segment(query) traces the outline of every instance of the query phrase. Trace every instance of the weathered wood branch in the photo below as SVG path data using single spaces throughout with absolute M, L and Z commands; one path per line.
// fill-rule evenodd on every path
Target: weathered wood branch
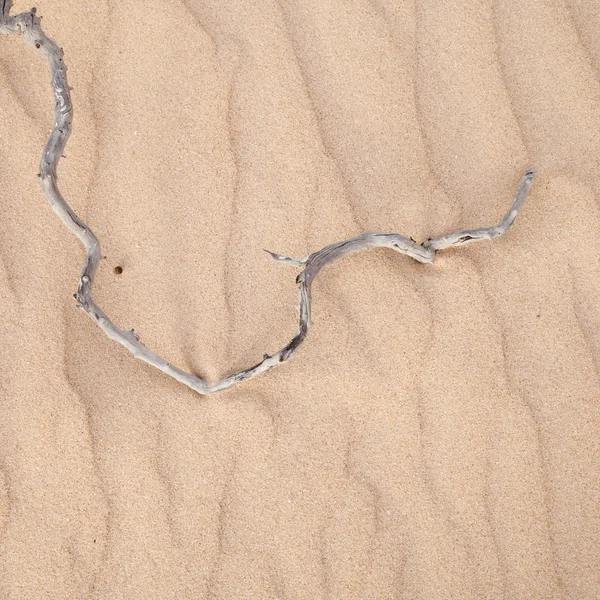
M 155 354 L 142 343 L 136 332 L 119 329 L 93 300 L 92 291 L 95 274 L 101 258 L 100 243 L 90 229 L 75 213 L 62 196 L 57 185 L 57 167 L 71 132 L 73 111 L 62 49 L 43 32 L 35 9 L 10 17 L 11 0 L 1 0 L 0 32 L 10 35 L 22 34 L 25 41 L 45 57 L 51 66 L 51 79 L 55 100 L 53 129 L 43 150 L 40 168 L 40 180 L 43 193 L 54 211 L 65 225 L 84 244 L 86 256 L 75 298 L 80 306 L 108 337 L 120 343 L 137 358 L 149 364 L 203 395 L 226 389 L 238 383 L 255 377 L 286 361 L 294 354 L 305 339 L 311 326 L 311 285 L 321 270 L 327 265 L 349 254 L 380 247 L 389 248 L 423 263 L 433 263 L 437 251 L 456 246 L 465 245 L 475 241 L 490 240 L 506 232 L 513 224 L 533 182 L 534 170 L 530 170 L 524 175 L 516 196 L 507 214 L 498 225 L 481 229 L 461 231 L 429 240 L 421 244 L 396 233 L 364 233 L 350 239 L 332 244 L 303 258 L 297 259 L 268 252 L 276 261 L 303 268 L 296 280 L 298 287 L 298 331 L 286 346 L 272 355 L 265 354 L 263 360 L 251 367 L 232 374 L 213 384 L 180 369 Z

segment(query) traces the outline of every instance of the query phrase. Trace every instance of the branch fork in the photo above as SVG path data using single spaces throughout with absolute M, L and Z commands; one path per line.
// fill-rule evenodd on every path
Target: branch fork
M 282 349 L 271 355 L 265 354 L 260 362 L 246 369 L 236 372 L 213 384 L 176 367 L 151 351 L 141 342 L 138 334 L 132 329 L 128 331 L 118 328 L 94 301 L 92 295 L 94 277 L 101 258 L 100 243 L 90 229 L 75 213 L 62 196 L 57 184 L 57 167 L 71 132 L 73 112 L 62 49 L 44 33 L 35 9 L 10 17 L 11 0 L 1 0 L 0 33 L 11 35 L 22 34 L 26 42 L 45 57 L 51 66 L 54 97 L 54 126 L 42 153 L 39 176 L 43 194 L 66 227 L 79 238 L 86 250 L 86 256 L 75 298 L 80 308 L 111 338 L 129 350 L 133 356 L 158 369 L 202 395 L 221 391 L 262 374 L 290 359 L 306 338 L 311 325 L 311 285 L 324 267 L 347 255 L 379 247 L 389 248 L 422 263 L 433 263 L 437 252 L 448 248 L 465 245 L 478 241 L 491 240 L 507 232 L 513 224 L 532 185 L 535 171 L 531 168 L 523 177 L 516 195 L 506 215 L 498 225 L 480 229 L 460 231 L 428 240 L 420 244 L 411 238 L 396 233 L 366 232 L 344 241 L 334 243 L 303 258 L 294 258 L 265 250 L 275 261 L 302 269 L 295 280 L 298 286 L 298 332 Z

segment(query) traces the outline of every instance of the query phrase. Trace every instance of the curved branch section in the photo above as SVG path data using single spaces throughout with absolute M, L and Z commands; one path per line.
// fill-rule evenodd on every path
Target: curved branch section
M 42 31 L 35 9 L 10 17 L 11 0 L 1 0 L 0 32 L 9 35 L 23 34 L 24 39 L 47 59 L 52 69 L 52 86 L 55 99 L 53 128 L 42 154 L 40 176 L 42 191 L 54 211 L 65 225 L 80 239 L 86 250 L 86 256 L 76 296 L 79 305 L 108 337 L 118 342 L 130 351 L 134 357 L 142 360 L 203 395 L 223 390 L 264 373 L 289 359 L 306 338 L 311 325 L 311 285 L 321 270 L 327 265 L 349 254 L 380 247 L 390 248 L 423 263 L 433 263 L 436 252 L 450 247 L 464 245 L 475 241 L 490 240 L 504 233 L 512 226 L 533 182 L 534 170 L 528 171 L 523 178 L 517 194 L 507 214 L 500 224 L 489 228 L 461 231 L 418 244 L 411 239 L 395 233 L 364 233 L 350 239 L 332 244 L 304 258 L 297 259 L 266 251 L 278 262 L 304 268 L 297 278 L 299 319 L 297 333 L 287 345 L 273 355 L 265 354 L 262 361 L 251 367 L 233 374 L 213 384 L 174 366 L 148 349 L 133 330 L 128 331 L 118 328 L 94 301 L 92 295 L 93 280 L 101 257 L 100 242 L 86 224 L 82 222 L 61 195 L 57 185 L 57 167 L 72 129 L 72 106 L 62 49 Z

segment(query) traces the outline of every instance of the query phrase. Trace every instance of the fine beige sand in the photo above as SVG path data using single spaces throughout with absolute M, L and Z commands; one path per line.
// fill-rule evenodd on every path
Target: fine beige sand
M 461 229 L 493 225 L 505 214 L 526 168 L 536 167 L 539 175 L 513 229 L 495 241 L 447 251 L 428 266 L 383 249 L 351 256 L 327 268 L 313 287 L 313 330 L 295 358 L 272 372 L 220 394 L 202 397 L 139 361 L 104 335 L 73 301 L 85 251 L 52 211 L 39 189 L 38 164 L 53 118 L 48 64 L 18 37 L 0 37 L 0 597 L 10 599 L 317 599 L 539 599 L 590 600 L 600 598 L 600 9 L 597 0 L 258 0 L 118 1 L 38 0 L 43 29 L 64 47 L 75 109 L 74 131 L 60 166 L 59 182 L 66 199 L 102 241 L 104 256 L 96 282 L 96 300 L 119 326 L 139 331 L 143 342 L 173 363 L 213 381 L 282 347 L 296 331 L 296 270 L 272 261 L 262 248 L 298 257 L 364 231 L 395 231 L 421 240 Z M 12 14 L 31 7 L 19 0 Z

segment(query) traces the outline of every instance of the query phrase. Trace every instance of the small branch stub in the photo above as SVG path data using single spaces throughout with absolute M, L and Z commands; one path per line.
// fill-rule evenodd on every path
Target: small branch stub
M 62 49 L 42 31 L 35 9 L 10 17 L 11 0 L 2 0 L 0 16 L 0 32 L 9 35 L 22 34 L 26 42 L 43 55 L 49 63 L 52 71 L 52 86 L 55 100 L 54 111 L 54 125 L 42 154 L 39 176 L 43 193 L 54 211 L 68 229 L 79 238 L 87 251 L 77 292 L 74 296 L 80 308 L 111 338 L 129 350 L 133 356 L 153 366 L 202 395 L 213 393 L 258 376 L 291 358 L 306 338 L 311 325 L 311 285 L 324 267 L 347 255 L 379 247 L 389 248 L 422 263 L 433 263 L 436 253 L 445 249 L 478 241 L 491 240 L 505 233 L 513 224 L 532 185 L 535 171 L 531 168 L 523 177 L 517 193 L 506 215 L 498 225 L 474 230 L 459 231 L 418 244 L 411 238 L 394 233 L 368 232 L 347 240 L 331 244 L 303 258 L 294 258 L 267 251 L 275 261 L 303 269 L 296 279 L 298 287 L 298 328 L 294 337 L 280 350 L 272 355 L 264 354 L 262 361 L 248 368 L 232 374 L 218 382 L 211 384 L 197 376 L 177 368 L 154 353 L 141 343 L 139 335 L 132 329 L 128 331 L 118 328 L 94 301 L 92 295 L 94 276 L 102 256 L 99 241 L 86 224 L 82 222 L 62 196 L 57 184 L 57 167 L 71 132 L 73 111 Z M 120 275 L 124 270 L 118 265 L 113 272 Z

